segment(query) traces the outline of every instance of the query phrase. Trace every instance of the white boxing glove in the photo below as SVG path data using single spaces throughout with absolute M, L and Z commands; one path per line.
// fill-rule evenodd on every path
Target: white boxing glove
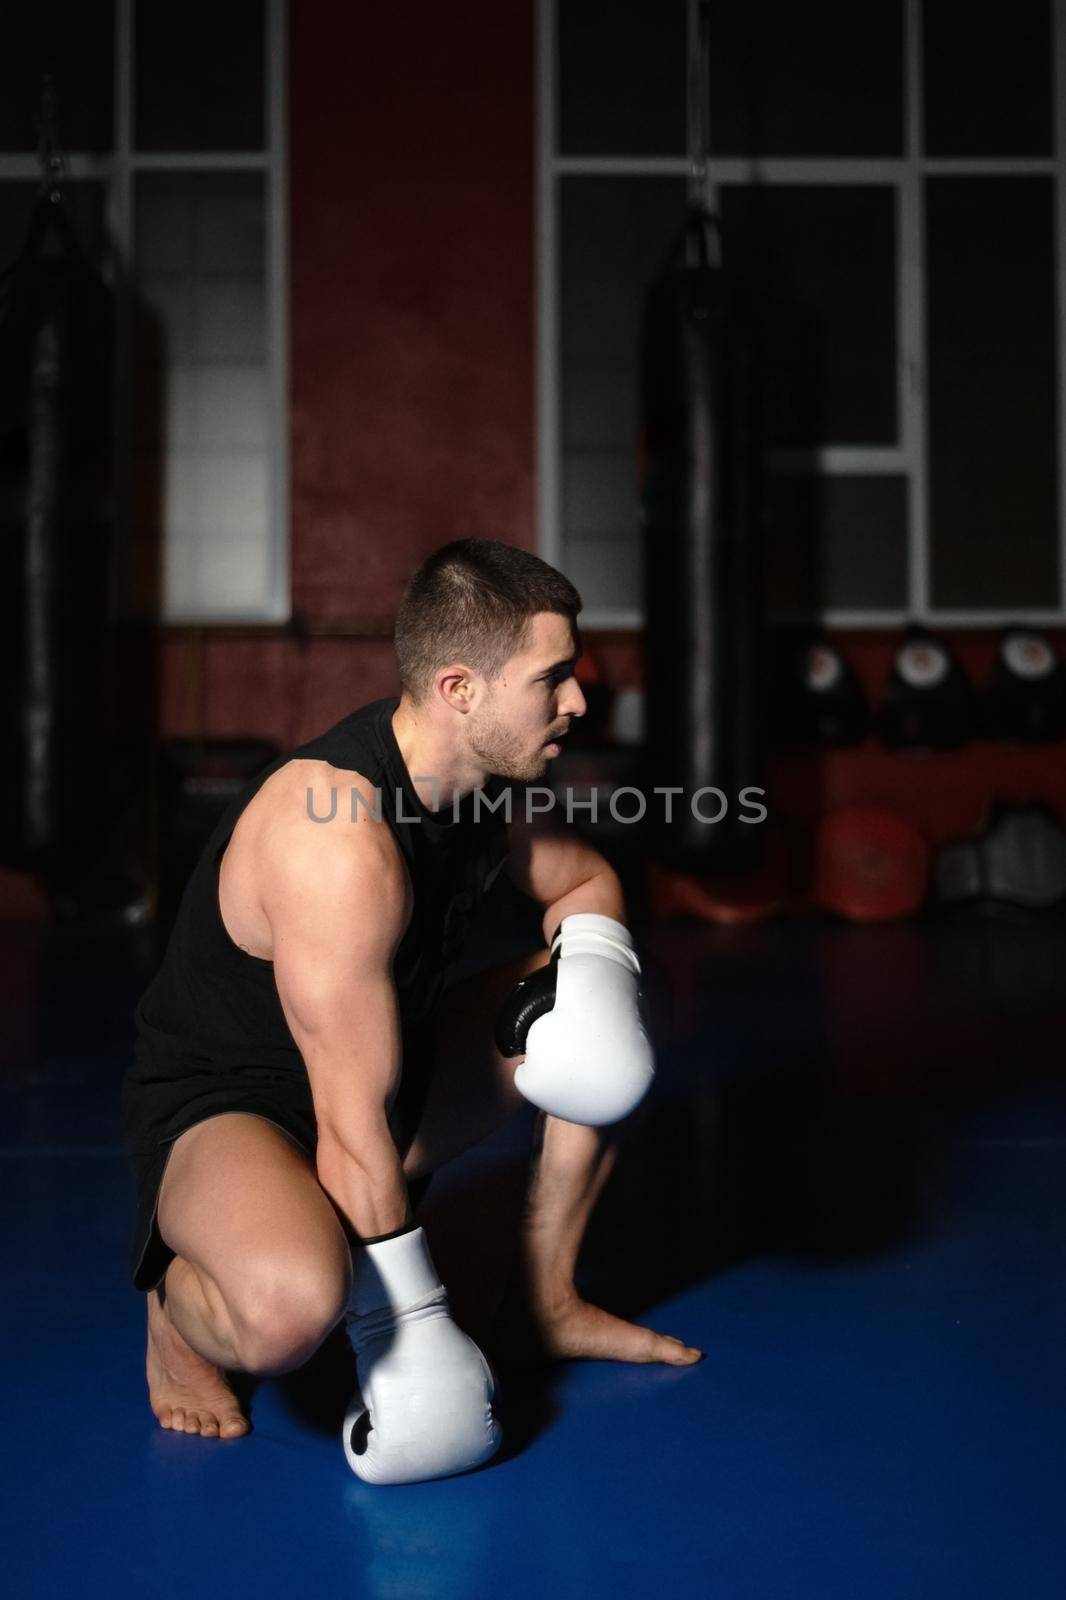
M 496 1044 L 505 1056 L 526 1054 L 515 1073 L 515 1086 L 535 1106 L 566 1121 L 593 1126 L 614 1124 L 634 1110 L 651 1086 L 655 1062 L 638 1007 L 640 967 L 628 929 L 613 918 L 591 912 L 565 916 L 552 943 L 552 962 L 516 984 L 501 1011 L 495 1030 Z
M 502 1432 L 493 1412 L 494 1385 L 491 1369 L 480 1349 L 452 1320 L 447 1296 L 431 1259 L 423 1229 L 416 1228 L 392 1238 L 357 1248 L 353 1255 L 353 1282 L 346 1321 L 355 1353 L 359 1391 L 345 1417 L 343 1439 L 347 1463 L 362 1480 L 376 1484 L 399 1484 L 443 1477 L 463 1472 L 488 1460 L 499 1447 Z

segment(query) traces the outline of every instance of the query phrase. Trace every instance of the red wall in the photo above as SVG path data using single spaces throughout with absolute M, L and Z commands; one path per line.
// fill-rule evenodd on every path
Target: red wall
M 534 193 L 533 20 L 531 0 L 468 0 L 456 7 L 427 3 L 338 7 L 333 0 L 303 0 L 291 10 L 291 253 L 293 596 L 296 608 L 316 617 L 393 611 L 409 571 L 431 548 L 455 536 L 491 536 L 533 545 L 533 197 Z

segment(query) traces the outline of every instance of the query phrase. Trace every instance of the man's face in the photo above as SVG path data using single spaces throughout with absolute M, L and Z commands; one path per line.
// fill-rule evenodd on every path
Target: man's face
M 552 613 L 537 613 L 531 621 L 527 646 L 509 660 L 496 679 L 486 683 L 481 703 L 471 715 L 470 749 L 487 772 L 516 780 L 531 781 L 544 775 L 549 760 L 559 753 L 558 739 L 567 733 L 572 718 L 583 715 L 587 705 L 573 670 L 580 653 L 580 643 L 568 618 Z

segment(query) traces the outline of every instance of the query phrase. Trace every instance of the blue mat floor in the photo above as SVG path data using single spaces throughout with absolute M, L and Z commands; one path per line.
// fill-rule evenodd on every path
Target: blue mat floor
M 129 1008 L 143 981 L 144 959 L 131 941 L 54 937 L 47 951 L 34 1057 L 11 1064 L 3 1080 L 0 1209 L 2 1281 L 4 1593 L 14 1596 L 358 1596 L 362 1600 L 642 1596 L 838 1600 L 1061 1599 L 1066 1590 L 1066 1074 L 1062 1067 L 1064 931 L 985 926 L 858 931 L 808 924 L 728 934 L 671 925 L 649 938 L 652 998 L 662 1040 L 661 1075 L 589 1236 L 582 1281 L 588 1294 L 708 1350 L 692 1371 L 577 1363 L 503 1382 L 507 1448 L 499 1461 L 463 1480 L 376 1490 L 348 1474 L 335 1430 L 346 1382 L 342 1350 L 326 1348 L 302 1377 L 262 1384 L 253 1395 L 254 1433 L 230 1444 L 172 1435 L 155 1426 L 143 1390 L 143 1305 L 125 1279 L 130 1186 L 117 1138 L 116 1090 L 129 1046 Z M 445 1277 L 470 1282 L 455 1298 L 477 1319 L 477 1287 L 492 1276 L 529 1126 L 522 1120 L 438 1178 L 425 1217 Z

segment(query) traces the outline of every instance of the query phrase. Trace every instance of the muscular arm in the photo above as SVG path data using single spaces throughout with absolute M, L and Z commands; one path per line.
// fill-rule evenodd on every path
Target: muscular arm
M 358 823 L 314 825 L 301 818 L 298 830 L 286 830 L 269 851 L 268 892 L 262 897 L 273 935 L 275 977 L 284 1013 L 308 1071 L 318 1127 L 317 1168 L 319 1179 L 353 1236 L 366 1240 L 392 1232 L 410 1220 L 401 1161 L 387 1124 L 388 1107 L 398 1084 L 402 1063 L 399 1009 L 391 972 L 392 957 L 409 918 L 409 880 L 387 826 L 362 815 Z
M 524 1235 L 527 1271 L 539 1303 L 549 1305 L 573 1295 L 573 1268 L 588 1219 L 615 1160 L 615 1141 L 612 1131 L 577 1125 L 542 1113 L 542 1147 L 534 1159 Z M 619 878 L 603 857 L 572 828 L 567 828 L 547 816 L 512 824 L 508 872 L 518 888 L 535 900 L 542 909 L 545 941 L 550 940 L 565 915 L 591 911 L 625 922 L 625 907 Z
M 573 1278 L 587 1222 L 613 1168 L 617 1153 L 617 1129 L 582 1126 L 540 1113 L 541 1148 L 535 1155 L 520 1244 L 519 1273 L 512 1281 L 499 1318 L 499 1334 L 505 1349 L 530 1354 L 525 1319 L 531 1314 L 539 1351 L 557 1357 L 588 1357 L 688 1365 L 699 1359 L 700 1352 L 676 1339 L 624 1321 L 581 1299 Z M 619 879 L 607 862 L 575 832 L 545 818 L 512 824 L 509 873 L 516 885 L 542 907 L 545 940 L 550 939 L 564 916 L 591 911 L 625 922 L 625 908 Z
M 625 922 L 625 908 L 619 879 L 606 860 L 572 828 L 567 828 L 547 816 L 528 821 L 519 818 L 511 825 L 508 873 L 518 888 L 542 907 L 544 939 L 549 941 L 564 916 L 592 911 Z

